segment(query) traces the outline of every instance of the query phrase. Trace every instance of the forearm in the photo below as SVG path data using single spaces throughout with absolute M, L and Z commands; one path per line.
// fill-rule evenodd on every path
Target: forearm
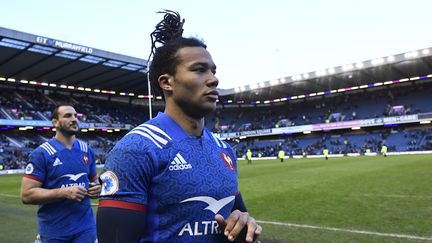
M 62 200 L 67 198 L 67 196 L 65 188 L 48 189 L 42 188 L 32 188 L 27 190 L 23 191 L 21 196 L 23 203 L 28 204 L 43 204 L 50 203 Z

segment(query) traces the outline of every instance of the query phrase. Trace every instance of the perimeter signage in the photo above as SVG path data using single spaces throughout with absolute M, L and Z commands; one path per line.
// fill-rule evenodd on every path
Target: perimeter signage
M 42 44 L 58 48 L 70 50 L 88 54 L 92 54 L 93 50 L 92 48 L 74 44 L 57 40 L 39 36 L 37 37 L 36 38 L 36 42 Z

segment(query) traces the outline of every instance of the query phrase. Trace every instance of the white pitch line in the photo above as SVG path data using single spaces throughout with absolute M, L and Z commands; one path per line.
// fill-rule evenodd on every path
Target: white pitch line
M 368 231 L 356 230 L 345 229 L 341 228 L 325 227 L 309 225 L 305 225 L 288 223 L 281 222 L 267 221 L 257 220 L 258 223 L 267 224 L 286 226 L 291 227 L 304 228 L 315 229 L 333 231 L 344 232 L 361 234 L 372 235 L 401 238 L 431 241 L 432 237 L 425 237 L 409 235 L 400 234 L 388 233 L 384 233 Z M 10 194 L 6 194 L 0 193 L 0 196 L 16 198 L 18 198 L 21 196 Z M 98 204 L 91 203 L 92 206 L 97 206 Z
M 14 198 L 20 198 L 20 196 L 19 195 L 11 194 L 6 194 L 0 193 L 0 196 Z
M 20 198 L 20 197 L 19 195 L 9 194 L 0 193 L 0 197 L 5 197 L 16 198 Z M 91 203 L 91 206 L 98 206 L 98 204 L 96 203 Z
M 323 230 L 333 231 L 344 232 L 360 234 L 372 235 L 390 237 L 403 238 L 407 239 L 420 240 L 431 241 L 432 237 L 426 237 L 411 235 L 398 234 L 390 233 L 384 233 L 368 231 L 358 230 L 345 229 L 341 228 L 325 227 L 309 225 L 305 225 L 288 223 L 281 222 L 265 221 L 257 220 L 256 222 L 263 224 L 268 224 L 286 226 L 290 227 L 305 228 Z
M 413 195 L 406 195 L 388 194 L 381 195 L 377 194 L 363 194 L 363 196 L 374 197 L 380 197 L 397 198 L 401 198 L 418 199 L 426 200 L 428 199 L 432 199 L 432 196 Z

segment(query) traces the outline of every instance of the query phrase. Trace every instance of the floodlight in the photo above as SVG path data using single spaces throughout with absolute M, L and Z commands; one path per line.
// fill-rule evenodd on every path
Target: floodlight
M 348 71 L 353 69 L 353 65 L 351 64 L 347 64 L 343 66 L 342 69 L 344 71 Z
M 273 79 L 275 80 L 271 80 L 270 83 L 272 86 L 278 85 L 279 84 L 279 80 L 277 79 Z
M 389 56 L 385 59 L 387 59 L 387 62 L 392 62 L 396 59 L 395 58 L 394 56 Z
M 327 68 L 327 72 L 330 74 L 334 74 L 335 73 L 335 69 L 333 68 L 329 68 L 328 70 Z

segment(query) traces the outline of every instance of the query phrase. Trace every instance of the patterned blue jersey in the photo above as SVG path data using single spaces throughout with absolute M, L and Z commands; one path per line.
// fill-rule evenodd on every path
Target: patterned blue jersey
M 73 186 L 78 185 L 85 188 L 89 187 L 90 179 L 97 175 L 95 160 L 91 148 L 85 143 L 76 139 L 71 149 L 66 148 L 63 144 L 56 139 L 52 138 L 35 149 L 30 155 L 28 163 L 26 167 L 24 176 L 43 183 L 42 188 L 53 189 Z M 66 236 L 78 233 L 84 230 L 95 229 L 95 221 L 90 198 L 87 197 L 80 202 L 64 199 L 56 202 L 39 205 L 38 216 L 39 233 L 44 236 Z
M 223 242 L 227 241 L 214 218 L 217 213 L 227 218 L 233 209 L 235 197 L 238 192 L 237 169 L 235 154 L 230 146 L 205 129 L 200 137 L 189 136 L 174 120 L 164 113 L 159 113 L 157 117 L 135 128 L 119 141 L 108 156 L 104 171 L 101 175 L 102 185 L 101 199 L 99 207 L 115 207 L 146 211 L 147 233 L 141 238 L 141 242 Z

